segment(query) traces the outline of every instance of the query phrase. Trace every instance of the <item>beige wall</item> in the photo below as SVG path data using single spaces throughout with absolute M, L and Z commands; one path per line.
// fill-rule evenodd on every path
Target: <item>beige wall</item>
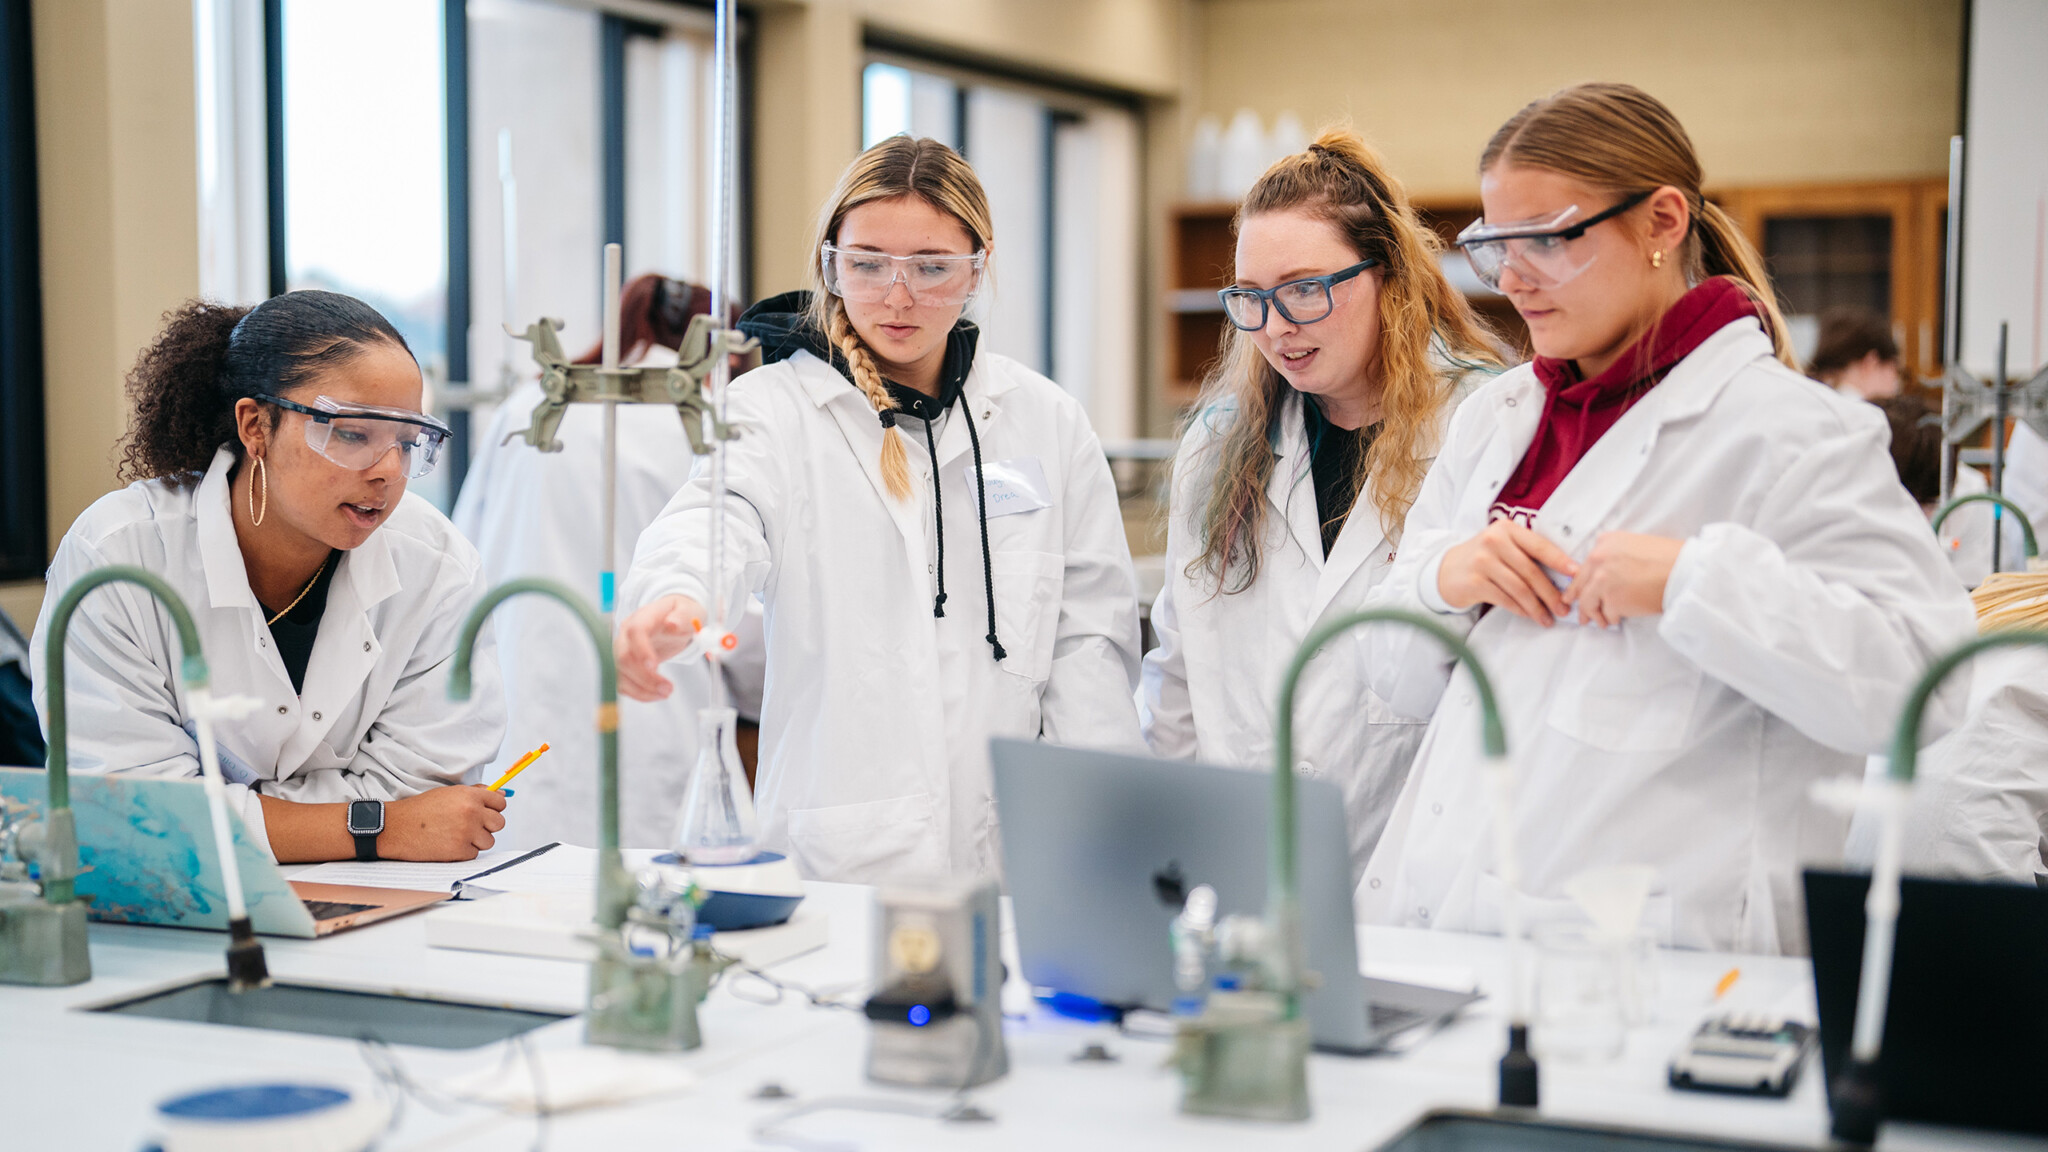
M 1962 0 L 1547 0 L 1197 0 L 1200 50 L 1190 103 L 1225 120 L 1239 107 L 1252 107 L 1270 124 L 1279 111 L 1294 110 L 1309 127 L 1346 116 L 1385 152 L 1395 171 L 1418 196 L 1465 196 L 1476 190 L 1475 159 L 1494 129 L 1525 102 L 1569 83 L 1598 78 L 1639 84 L 1669 104 L 1686 125 L 1701 154 L 1709 184 L 1720 186 L 1897 178 L 1946 172 L 1947 140 L 1957 127 Z
M 199 290 L 191 5 L 188 0 L 36 0 L 32 8 L 40 192 L 49 540 L 52 549 L 80 511 L 116 485 L 113 452 L 128 418 L 122 382 L 138 351 L 157 331 L 160 314 Z M 10 612 L 28 605 L 33 588 L 12 588 L 6 596 Z

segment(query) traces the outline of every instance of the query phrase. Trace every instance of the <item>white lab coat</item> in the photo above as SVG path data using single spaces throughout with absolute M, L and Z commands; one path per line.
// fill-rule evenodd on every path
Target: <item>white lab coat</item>
M 480 552 L 488 586 L 531 575 L 559 581 L 600 608 L 599 571 L 603 564 L 603 412 L 597 404 L 570 405 L 557 432 L 564 450 L 547 454 L 509 436 L 525 428 L 543 393 L 531 380 L 516 388 L 493 415 L 454 510 L 454 521 Z M 596 654 L 581 624 L 559 604 L 535 595 L 509 599 L 493 614 L 509 717 L 505 742 L 485 774 L 494 779 L 522 754 L 547 742 L 551 750 L 511 785 L 523 818 L 508 828 L 500 843 L 517 848 L 559 841 L 592 847 L 597 837 Z M 662 702 L 619 701 L 620 843 L 633 848 L 669 848 L 698 744 L 698 711 L 712 704 L 712 681 L 702 670 L 678 671 L 675 693 Z M 677 411 L 669 405 L 625 404 L 617 412 L 616 572 L 624 574 L 639 536 L 690 476 L 694 459 Z M 761 644 L 758 607 L 749 598 L 747 615 L 735 623 L 743 642 L 727 672 L 735 705 L 749 717 L 758 713 Z M 675 353 L 658 345 L 640 364 L 673 364 Z
M 1431 613 L 1467 638 L 1493 680 L 1513 762 L 1524 906 L 1538 919 L 1568 908 L 1561 886 L 1586 868 L 1647 863 L 1660 871 L 1645 919 L 1659 938 L 1684 947 L 1765 953 L 1805 950 L 1798 871 L 1803 860 L 1839 861 L 1848 820 L 1809 799 L 1815 780 L 1860 774 L 1864 757 L 1884 747 L 1908 689 L 1929 660 L 1974 633 L 1972 607 L 1892 466 L 1883 416 L 1779 365 L 1757 321 L 1745 317 L 1717 331 L 1623 416 L 1561 483 L 1533 527 L 1580 561 L 1605 531 L 1649 533 L 1687 541 L 1668 581 L 1663 613 L 1601 630 L 1566 620 L 1546 629 L 1503 610 L 1450 613 L 1436 590 L 1443 553 L 1484 529 L 1493 500 L 1533 440 L 1545 393 L 1531 366 L 1510 371 L 1463 404 L 1407 522 L 1404 549 L 1373 603 Z M 1357 897 L 1361 916 L 1374 923 L 1497 931 L 1503 891 L 1494 860 L 1475 691 L 1429 636 L 1387 628 L 1366 636 L 1374 683 L 1398 709 L 1435 716 Z M 1930 738 L 1952 724 L 1964 684 L 1931 713 Z
M 1988 650 L 1973 661 L 1968 713 L 1954 730 L 1920 750 L 1903 830 L 1901 859 L 1908 874 L 2031 883 L 2045 871 L 2044 848 L 2048 848 L 2048 653 L 2038 648 Z M 1879 830 L 1875 807 L 1863 806 L 1854 815 L 1846 856 L 1854 864 L 1868 868 L 1874 861 Z M 1888 756 L 1874 756 L 1868 763 L 1866 780 L 1878 780 L 1890 769 Z
M 1139 708 L 1145 736 L 1154 755 L 1271 771 L 1275 749 L 1274 714 L 1281 680 L 1300 643 L 1319 624 L 1363 607 L 1367 594 L 1388 572 L 1397 553 L 1373 504 L 1373 482 L 1361 492 L 1326 560 L 1323 551 L 1319 515 L 1299 392 L 1289 391 L 1277 421 L 1278 433 L 1257 580 L 1239 593 L 1221 594 L 1212 576 L 1188 570 L 1202 548 L 1201 522 L 1214 478 L 1215 452 L 1235 409 L 1214 406 L 1190 424 L 1176 456 L 1165 560 L 1165 581 L 1150 615 L 1159 645 L 1145 656 Z M 1332 779 L 1343 792 L 1354 882 L 1361 877 L 1424 733 L 1425 720 L 1396 712 L 1364 684 L 1360 629 L 1334 639 L 1311 663 L 1298 683 L 1293 720 L 1296 769 L 1304 777 Z
M 462 621 L 484 589 L 478 556 L 440 512 L 409 491 L 386 523 L 339 562 L 300 693 L 295 693 L 247 577 L 229 508 L 232 453 L 223 446 L 197 487 L 178 488 L 162 481 L 137 482 L 95 501 L 66 532 L 47 573 L 50 590 L 33 636 L 36 707 L 48 723 L 44 656 L 50 616 L 64 590 L 93 568 L 136 564 L 166 579 L 185 601 L 197 627 L 214 694 L 256 696 L 263 704 L 252 716 L 215 726 L 221 751 L 253 772 L 254 784 L 230 783 L 230 798 L 260 844 L 268 841 L 258 793 L 300 803 L 401 799 L 440 785 L 460 783 L 495 755 L 506 719 L 489 621 L 475 642 L 471 698 L 451 701 L 446 683 Z M 72 771 L 197 777 L 197 744 L 183 727 L 191 718 L 179 672 L 181 649 L 169 615 L 147 591 L 124 582 L 94 590 L 74 614 L 68 633 L 68 727 Z
M 980 352 L 936 443 L 945 527 L 946 616 L 933 617 L 936 566 L 930 460 L 921 437 L 906 436 L 914 491 L 902 502 L 887 496 L 879 466 L 883 430 L 864 397 L 839 372 L 806 351 L 741 376 L 731 385 L 730 414 L 743 433 L 729 448 L 726 589 L 734 603 L 757 590 L 764 598 L 768 658 L 756 795 L 764 845 L 788 853 L 808 879 L 872 883 L 940 874 L 996 873 L 1000 857 L 986 740 L 995 734 L 1091 746 L 1140 747 L 1133 697 L 1140 653 L 1134 576 L 1108 464 L 1080 406 L 1049 380 L 1000 355 Z M 684 488 L 642 537 L 620 599 L 623 613 L 675 592 L 709 603 L 704 547 L 710 524 L 708 480 L 700 475 Z M 998 665 L 986 640 L 986 595 L 966 417 L 976 421 L 984 463 L 1042 468 L 1047 506 L 987 520 L 998 633 L 1008 656 Z

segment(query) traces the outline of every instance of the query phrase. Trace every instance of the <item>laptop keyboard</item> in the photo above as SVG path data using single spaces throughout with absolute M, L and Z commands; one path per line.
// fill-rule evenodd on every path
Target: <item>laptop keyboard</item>
M 304 904 L 316 922 L 333 919 L 378 907 L 373 904 L 318 900 L 304 900 Z
M 1373 1033 L 1385 1035 L 1411 1027 L 1430 1018 L 1428 1014 L 1408 1009 L 1374 1003 L 1368 1006 L 1368 1017 Z

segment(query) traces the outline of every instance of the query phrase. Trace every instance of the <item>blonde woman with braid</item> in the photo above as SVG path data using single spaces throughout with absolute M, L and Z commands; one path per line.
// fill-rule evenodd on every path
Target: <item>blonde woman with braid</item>
M 731 384 L 730 414 L 744 432 L 729 448 L 725 572 L 708 573 L 709 478 L 693 479 L 642 536 L 624 589 L 617 659 L 622 689 L 637 699 L 662 699 L 674 688 L 658 667 L 683 649 L 719 590 L 734 605 L 758 591 L 764 602 L 768 656 L 756 798 L 765 846 L 788 854 L 808 879 L 868 883 L 997 871 L 999 845 L 986 741 L 996 734 L 1102 747 L 1139 744 L 1133 697 L 1140 651 L 1133 575 L 1111 475 L 1081 407 L 1050 380 L 978 346 L 978 330 L 962 314 L 988 275 L 993 241 L 987 197 L 968 163 L 942 143 L 900 136 L 880 142 L 852 163 L 823 211 L 812 250 L 811 288 L 758 303 L 740 325 L 762 342 L 765 365 Z
M 1500 367 L 1493 342 L 1440 270 L 1436 236 L 1424 227 L 1377 155 L 1354 133 L 1339 128 L 1273 165 L 1249 191 L 1236 220 L 1235 282 L 1221 293 L 1231 325 L 1228 347 L 1190 421 L 1175 463 L 1166 560 L 1167 578 L 1151 614 L 1160 644 L 1145 659 L 1141 711 L 1146 738 L 1157 755 L 1259 767 L 1271 764 L 1273 695 L 1295 649 L 1317 624 L 1358 608 L 1395 559 L 1404 517 L 1434 453 L 1446 417 L 1461 395 Z M 1362 872 L 1424 730 L 1365 689 L 1354 636 L 1334 643 L 1300 682 L 1295 721 L 1299 772 L 1336 781 L 1344 794 L 1354 876 Z

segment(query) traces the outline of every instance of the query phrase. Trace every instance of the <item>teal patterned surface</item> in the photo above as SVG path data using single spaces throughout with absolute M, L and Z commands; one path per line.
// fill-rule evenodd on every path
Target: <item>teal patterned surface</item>
M 71 774 L 71 793 L 81 851 L 82 870 L 76 883 L 79 894 L 90 899 L 89 917 L 101 921 L 226 930 L 226 903 L 203 785 L 199 780 Z M 246 899 L 255 930 L 264 934 L 309 938 L 315 935 L 311 916 L 287 884 L 265 846 L 256 844 L 232 807 L 229 816 Z M 0 769 L 0 798 L 13 812 L 25 808 L 40 817 L 47 803 L 46 776 L 40 769 Z

